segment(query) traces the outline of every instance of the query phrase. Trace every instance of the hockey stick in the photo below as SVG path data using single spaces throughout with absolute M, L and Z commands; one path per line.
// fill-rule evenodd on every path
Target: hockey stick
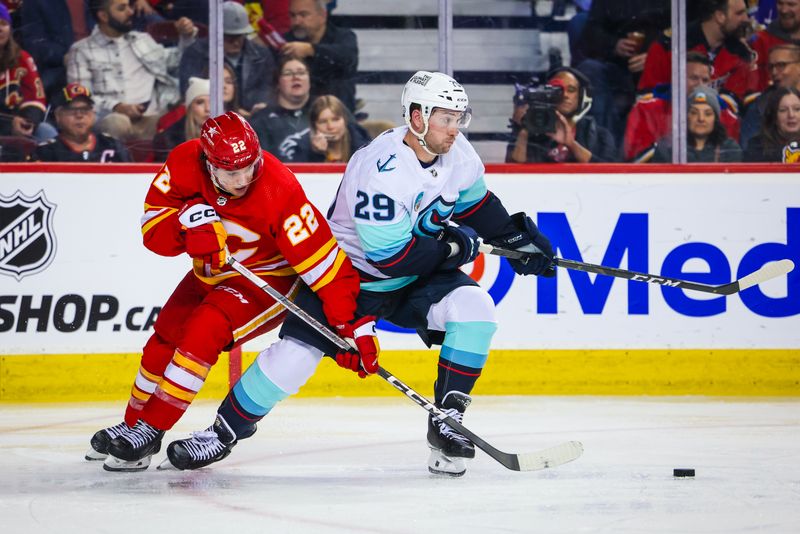
M 546 449 L 530 453 L 517 454 L 504 452 L 497 449 L 441 410 L 384 368 L 379 366 L 377 374 L 435 417 L 447 424 L 474 443 L 474 444 L 508 469 L 518 471 L 531 471 L 554 467 L 577 459 L 584 452 L 581 442 L 571 441 L 562 443 Z M 229 255 L 227 262 L 232 268 L 284 306 L 289 311 L 311 326 L 340 349 L 347 350 L 354 348 L 347 342 L 321 323 L 232 257 Z
M 794 269 L 794 264 L 790 259 L 768 262 L 756 271 L 738 280 L 725 284 L 717 286 L 632 271 L 555 257 L 553 261 L 555 265 L 569 269 L 599 274 L 671 287 L 724 295 L 729 295 L 788 273 Z M 524 260 L 529 257 L 531 253 L 505 249 L 484 243 L 479 246 L 480 252 L 516 259 Z

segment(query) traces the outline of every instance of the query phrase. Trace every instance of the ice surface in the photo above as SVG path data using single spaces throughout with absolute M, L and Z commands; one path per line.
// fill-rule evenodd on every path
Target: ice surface
M 82 460 L 90 436 L 99 428 L 119 422 L 124 404 L 2 405 L 0 409 L 0 532 L 5 534 L 66 533 L 248 533 L 252 532 L 497 533 L 527 532 L 600 533 L 800 533 L 800 400 L 750 399 L 571 397 L 477 397 L 463 423 L 499 449 L 510 452 L 528 452 L 568 440 L 582 440 L 586 451 L 578 461 L 550 470 L 526 473 L 511 472 L 479 451 L 462 479 L 443 479 L 427 474 L 425 441 L 426 412 L 406 399 L 289 399 L 267 416 L 255 437 L 241 442 L 224 462 L 195 472 L 156 471 L 164 453 L 157 454 L 149 470 L 134 474 L 104 472 L 101 463 Z M 166 437 L 164 444 L 210 425 L 216 403 L 197 403 Z M 674 467 L 696 468 L 695 479 L 672 478 Z

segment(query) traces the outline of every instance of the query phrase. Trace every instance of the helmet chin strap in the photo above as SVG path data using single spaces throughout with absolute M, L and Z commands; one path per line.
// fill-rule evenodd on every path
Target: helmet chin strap
M 412 133 L 417 139 L 422 149 L 430 155 L 434 157 L 440 156 L 441 154 L 433 152 L 428 148 L 427 144 L 424 139 L 424 136 L 428 133 L 429 126 L 427 118 L 423 117 L 424 130 L 420 133 L 416 132 L 410 125 L 409 128 Z
M 206 161 L 207 170 L 208 170 L 211 181 L 215 188 L 219 191 L 227 195 L 234 196 L 220 185 L 213 171 L 213 167 L 209 161 Z

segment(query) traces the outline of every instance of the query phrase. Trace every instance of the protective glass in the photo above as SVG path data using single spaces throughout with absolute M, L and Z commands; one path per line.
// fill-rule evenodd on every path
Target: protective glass
M 471 108 L 468 107 L 464 112 L 460 112 L 448 110 L 436 109 L 431 115 L 428 122 L 433 126 L 447 129 L 455 127 L 460 129 L 468 127 L 471 121 L 472 115 Z

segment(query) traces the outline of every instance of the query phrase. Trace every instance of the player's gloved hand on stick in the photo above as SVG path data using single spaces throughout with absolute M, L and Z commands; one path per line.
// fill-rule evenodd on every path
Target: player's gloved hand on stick
M 508 262 L 516 273 L 522 275 L 535 275 L 549 277 L 555 276 L 555 265 L 553 264 L 554 252 L 549 239 L 541 233 L 531 218 L 522 211 L 511 216 L 512 221 L 519 231 L 492 239 L 488 243 L 498 247 L 532 253 L 524 260 L 512 259 L 508 258 Z
M 180 211 L 178 217 L 181 224 L 186 228 L 185 235 L 185 247 L 188 255 L 203 262 L 206 273 L 210 274 L 214 271 L 219 271 L 226 265 L 227 257 L 227 250 L 226 245 L 227 233 L 222 224 L 219 217 L 213 207 L 201 203 L 185 204 Z
M 379 365 L 378 360 L 380 349 L 375 327 L 375 316 L 364 316 L 350 322 L 336 326 L 337 333 L 346 340 L 354 344 L 356 348 L 348 351 L 340 351 L 336 356 L 336 362 L 340 366 L 358 373 L 359 377 L 364 378 L 369 374 L 377 373 Z
M 462 265 L 469 263 L 475 260 L 479 253 L 480 240 L 478 234 L 470 227 L 462 225 L 460 226 L 446 226 L 442 233 L 442 238 L 454 246 L 450 256 L 441 264 L 441 269 L 455 269 Z

